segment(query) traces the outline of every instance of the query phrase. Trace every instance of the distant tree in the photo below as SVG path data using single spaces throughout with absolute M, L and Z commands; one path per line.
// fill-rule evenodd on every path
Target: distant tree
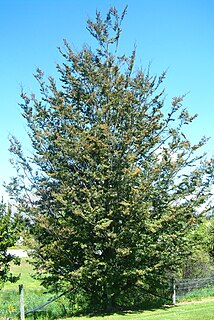
M 191 243 L 194 243 L 194 246 L 192 248 L 191 255 L 184 259 L 181 274 L 182 278 L 193 278 L 208 277 L 214 274 L 214 252 L 213 248 L 214 242 L 214 217 L 200 217 L 197 222 L 197 224 L 193 230 L 192 229 L 188 236 Z
M 116 8 L 111 8 L 104 20 L 98 11 L 95 22 L 88 20 L 87 29 L 100 45 L 94 51 L 86 44 L 81 51 L 74 51 L 65 40 L 65 49 L 60 51 L 64 59 L 64 63 L 56 66 L 60 76 L 57 82 L 51 76 L 46 82 L 42 71 L 38 69 L 35 77 L 39 84 L 41 96 L 37 98 L 33 93 L 30 97 L 22 92 L 23 103 L 21 104 L 23 115 L 27 122 L 33 151 L 31 156 L 24 156 L 21 145 L 16 138 L 11 139 L 11 151 L 14 155 L 14 164 L 18 169 L 17 176 L 7 188 L 19 204 L 19 210 L 29 217 L 29 225 L 34 237 L 34 263 L 40 274 L 44 286 L 61 290 L 74 289 L 85 295 L 90 306 L 107 310 L 127 304 L 127 297 L 134 297 L 135 290 L 161 288 L 164 277 L 177 271 L 192 249 L 187 235 L 196 222 L 198 209 L 210 197 L 210 189 L 213 179 L 213 160 L 205 160 L 198 150 L 207 142 L 204 137 L 198 144 L 192 145 L 183 132 L 183 127 L 191 123 L 194 119 L 182 105 L 183 97 L 173 98 L 171 105 L 164 105 L 164 91 L 160 88 L 166 73 L 159 77 L 151 76 L 149 71 L 135 68 L 135 49 L 130 57 L 119 55 L 118 50 L 121 26 L 126 10 L 119 16 Z
M 8 281 L 11 282 L 15 282 L 19 277 L 15 276 L 10 272 L 10 268 L 11 262 L 16 263 L 14 264 L 19 264 L 19 258 L 16 257 L 8 252 L 8 248 L 14 246 L 16 242 L 19 238 L 20 232 L 20 227 L 21 225 L 20 220 L 16 215 L 12 215 L 11 208 L 7 206 L 2 202 L 0 204 L 0 288 L 2 288 L 3 284 Z

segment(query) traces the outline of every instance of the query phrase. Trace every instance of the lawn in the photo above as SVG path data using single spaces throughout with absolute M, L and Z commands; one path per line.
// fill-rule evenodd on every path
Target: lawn
M 27 290 L 29 289 L 31 290 L 41 288 L 40 286 L 40 282 L 32 277 L 33 273 L 34 273 L 32 265 L 29 264 L 28 259 L 24 258 L 21 258 L 21 264 L 19 265 L 13 265 L 11 266 L 11 270 L 15 275 L 19 275 L 20 273 L 20 279 L 15 283 L 7 283 L 5 286 L 6 289 L 13 289 L 18 288 L 19 284 L 23 284 L 24 286 Z
M 19 284 L 23 284 L 24 288 L 25 311 L 31 310 L 43 304 L 49 300 L 52 296 L 51 294 L 45 294 L 46 291 L 44 287 L 41 286 L 39 281 L 31 277 L 33 273 L 33 268 L 25 258 L 21 258 L 21 266 L 13 265 L 11 267 L 12 272 L 16 274 L 16 275 L 20 274 L 20 279 L 15 283 L 9 283 L 5 284 L 4 288 L 0 292 L 0 319 L 7 318 L 13 318 L 19 311 Z M 64 313 L 63 297 L 60 301 L 51 304 L 46 307 L 45 310 L 47 314 L 52 313 L 56 316 L 62 316 Z M 31 320 L 32 316 L 31 316 L 26 317 Z
M 67 320 L 102 320 L 148 320 L 146 319 L 155 320 L 171 320 L 175 319 L 186 320 L 214 320 L 214 296 L 213 294 L 214 288 L 208 288 L 199 290 L 191 295 L 187 296 L 188 300 L 200 299 L 206 297 L 210 299 L 210 301 L 196 301 L 193 303 L 187 303 L 183 302 L 174 307 L 164 307 L 160 309 L 156 309 L 147 311 L 131 312 L 127 312 L 110 315 L 106 315 L 94 317 L 77 317 L 67 318 Z M 46 290 L 41 286 L 39 281 L 32 278 L 31 276 L 33 272 L 32 266 L 28 263 L 26 259 L 22 257 L 20 266 L 12 266 L 12 271 L 17 274 L 21 275 L 20 280 L 16 283 L 10 284 L 9 282 L 0 292 L 0 319 L 13 318 L 19 310 L 19 299 L 18 288 L 19 284 L 23 284 L 25 292 L 25 310 L 29 311 L 45 303 L 53 295 L 49 294 L 43 294 Z M 71 314 L 74 307 L 65 297 L 63 297 L 45 307 L 43 312 L 37 313 L 36 318 L 39 319 L 66 319 L 64 314 Z M 31 314 L 26 317 L 26 319 L 32 319 L 35 317 Z
M 79 318 L 79 317 L 66 318 L 66 320 L 90 320 L 88 319 L 95 320 L 133 320 L 171 320 L 175 319 L 184 320 L 214 320 L 214 298 L 212 301 L 202 302 L 197 302 L 189 304 L 182 304 L 175 306 L 171 307 L 167 307 L 143 312 L 129 312 L 121 314 L 116 314 L 108 316 L 88 317 L 83 317 Z

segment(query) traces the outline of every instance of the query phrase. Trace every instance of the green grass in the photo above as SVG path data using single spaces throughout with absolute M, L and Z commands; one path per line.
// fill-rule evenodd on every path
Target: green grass
M 177 301 L 181 302 L 184 301 L 195 301 L 200 300 L 204 298 L 213 298 L 214 296 L 214 286 L 209 286 L 209 287 L 198 289 L 196 289 L 186 293 L 186 294 L 177 298 Z
M 21 258 L 21 266 L 13 265 L 11 267 L 11 271 L 16 275 L 20 274 L 20 279 L 15 283 L 9 283 L 5 284 L 4 288 L 0 292 L 0 319 L 8 317 L 14 317 L 18 313 L 19 309 L 19 284 L 23 284 L 24 288 L 25 311 L 31 310 L 39 306 L 48 301 L 53 295 L 49 294 L 45 294 L 45 288 L 41 286 L 39 281 L 31 277 L 33 273 L 33 268 L 25 258 Z M 37 315 L 41 314 L 48 319 L 59 317 L 64 315 L 70 307 L 69 302 L 64 296 L 57 301 L 50 304 L 44 308 L 45 312 L 38 312 Z M 26 319 L 32 319 L 34 315 L 29 315 Z
M 64 320 L 90 320 L 88 319 L 95 320 L 153 320 L 172 320 L 176 319 L 183 320 L 214 320 L 214 299 L 213 301 L 196 303 L 176 306 L 172 307 L 167 307 L 143 312 L 126 312 L 128 313 L 110 315 L 94 317 L 80 317 L 64 318 Z
M 40 284 L 38 280 L 32 278 L 33 270 L 32 266 L 28 263 L 26 259 L 22 257 L 20 266 L 12 265 L 12 272 L 16 274 L 20 274 L 20 280 L 15 283 L 7 283 L 4 288 L 0 292 L 0 320 L 11 317 L 12 319 L 19 310 L 19 299 L 18 288 L 19 284 L 23 284 L 25 292 L 25 310 L 30 310 L 46 302 L 53 295 L 49 294 L 44 294 L 45 290 Z M 214 320 L 214 300 L 211 302 L 197 302 L 185 305 L 184 303 L 174 307 L 168 307 L 139 312 L 125 312 L 112 315 L 108 315 L 93 317 L 72 317 L 71 320 L 90 320 L 88 319 L 97 320 L 132 320 L 145 320 L 149 319 L 154 320 L 169 320 L 173 319 L 186 320 Z M 77 306 L 71 304 L 65 296 L 45 307 L 44 311 L 29 315 L 25 319 L 65 319 L 65 314 L 72 314 L 72 311 L 77 310 Z M 214 298 L 214 291 L 214 287 L 191 291 L 184 297 L 180 297 L 178 301 L 187 300 L 185 301 L 199 300 L 203 298 Z
M 13 283 L 7 283 L 5 286 L 6 289 L 13 289 L 16 287 L 17 289 L 19 284 L 23 284 L 26 289 L 30 289 L 31 290 L 40 288 L 40 282 L 32 277 L 33 273 L 34 273 L 32 265 L 30 265 L 27 259 L 23 258 L 21 260 L 21 264 L 19 265 L 13 265 L 11 266 L 11 270 L 15 275 L 19 275 L 20 273 L 20 278 L 15 284 Z

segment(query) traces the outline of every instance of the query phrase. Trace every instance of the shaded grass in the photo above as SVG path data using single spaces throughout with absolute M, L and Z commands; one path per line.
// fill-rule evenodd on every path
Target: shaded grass
M 147 311 L 137 312 L 128 312 L 120 314 L 116 314 L 103 316 L 93 317 L 81 317 L 63 318 L 69 320 L 90 320 L 88 319 L 97 320 L 155 320 L 171 320 L 175 319 L 184 320 L 214 320 L 214 300 L 209 302 L 203 302 L 176 306 L 172 307 L 166 307 Z

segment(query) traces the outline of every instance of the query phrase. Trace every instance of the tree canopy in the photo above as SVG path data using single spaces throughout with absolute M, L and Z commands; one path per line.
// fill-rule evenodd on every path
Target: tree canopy
M 8 249 L 13 246 L 14 246 L 20 235 L 20 227 L 21 225 L 19 217 L 13 214 L 12 213 L 10 206 L 6 206 L 2 201 L 0 204 L 0 289 L 6 281 L 15 282 L 19 277 L 13 275 L 10 271 L 10 266 L 11 262 L 18 264 L 20 259 L 16 257 L 8 252 Z
M 22 92 L 22 111 L 27 123 L 32 144 L 33 155 L 25 156 L 20 143 L 16 138 L 11 139 L 11 151 L 14 155 L 14 165 L 18 168 L 17 175 L 7 188 L 16 200 L 20 211 L 28 217 L 29 225 L 34 238 L 34 248 L 35 267 L 39 270 L 43 285 L 60 290 L 73 289 L 85 295 L 89 305 L 95 308 L 110 309 L 116 306 L 123 306 L 132 300 L 135 290 L 160 288 L 163 284 L 165 277 L 172 276 L 180 267 L 184 258 L 191 252 L 191 245 L 187 235 L 196 222 L 199 208 L 206 203 L 210 196 L 210 188 L 213 181 L 213 160 L 206 160 L 199 150 L 206 142 L 205 138 L 193 145 L 185 136 L 184 127 L 190 124 L 194 119 L 183 106 L 183 97 L 173 98 L 171 105 L 166 105 L 162 86 L 166 73 L 159 76 L 152 76 L 149 69 L 137 68 L 135 64 L 136 50 L 129 56 L 118 54 L 121 25 L 126 13 L 126 8 L 120 16 L 115 8 L 111 8 L 104 19 L 98 11 L 95 21 L 87 20 L 87 29 L 98 42 L 98 48 L 93 50 L 86 44 L 80 51 L 74 51 L 64 39 L 64 49 L 58 49 L 65 61 L 56 67 L 60 77 L 56 80 L 50 77 L 46 80 L 43 72 L 39 68 L 35 76 L 41 91 L 39 97 Z

